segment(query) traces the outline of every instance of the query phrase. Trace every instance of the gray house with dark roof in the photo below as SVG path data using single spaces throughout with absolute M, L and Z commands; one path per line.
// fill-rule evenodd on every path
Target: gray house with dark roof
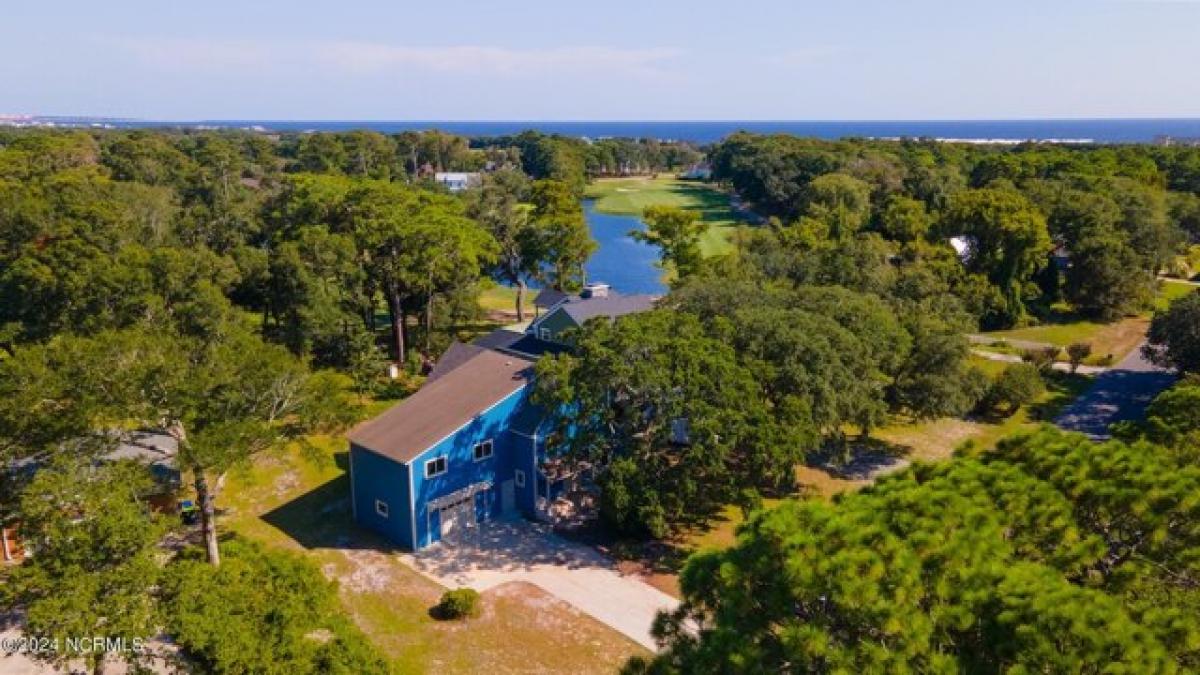
M 547 415 L 529 399 L 534 363 L 541 355 L 570 350 L 561 333 L 597 316 L 616 317 L 650 308 L 655 298 L 648 296 L 622 296 L 605 291 L 563 297 L 533 327 L 555 327 L 551 332 L 498 330 L 470 344 L 454 343 L 432 369 L 424 386 L 410 397 L 350 431 L 351 506 L 357 523 L 379 532 L 407 549 L 419 549 L 506 513 L 520 513 L 533 518 L 544 516 L 565 488 L 568 477 L 552 468 L 553 449 L 546 446 Z
M 530 324 L 527 333 L 543 341 L 560 344 L 569 344 L 568 331 L 580 328 L 588 320 L 597 317 L 613 319 L 624 315 L 651 310 L 659 297 L 652 295 L 621 295 L 603 284 L 589 284 L 580 295 L 564 297 L 543 315 Z

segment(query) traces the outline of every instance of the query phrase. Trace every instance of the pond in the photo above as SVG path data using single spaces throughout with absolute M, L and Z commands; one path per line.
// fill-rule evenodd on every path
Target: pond
M 644 293 L 653 294 L 666 294 L 667 288 L 662 279 L 663 271 L 657 265 L 659 258 L 659 248 L 633 240 L 629 235 L 630 230 L 645 230 L 645 224 L 637 216 L 605 214 L 595 211 L 594 200 L 584 200 L 583 205 L 585 216 L 593 238 L 599 246 L 585 266 L 588 282 L 601 282 L 609 284 L 617 292 L 628 295 Z

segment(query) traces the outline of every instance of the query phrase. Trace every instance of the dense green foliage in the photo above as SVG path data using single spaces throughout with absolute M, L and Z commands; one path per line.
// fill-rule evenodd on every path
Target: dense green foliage
M 1195 612 L 1200 574 L 1200 474 L 1195 466 L 1177 465 L 1169 452 L 1151 444 L 1093 443 L 1082 437 L 1046 429 L 1001 443 L 994 451 L 944 464 L 919 466 L 833 504 L 794 501 L 756 515 L 740 532 L 734 549 L 693 556 L 682 575 L 685 604 L 656 627 L 668 650 L 652 662 L 634 661 L 628 672 L 1168 672 L 1200 666 L 1200 619 Z
M 1151 360 L 1160 365 L 1176 369 L 1184 373 L 1200 373 L 1200 292 L 1193 291 L 1173 301 L 1166 310 L 1156 312 L 1150 326 L 1145 353 Z
M 680 278 L 694 274 L 702 259 L 699 244 L 699 240 L 706 228 L 699 215 L 692 211 L 669 206 L 651 206 L 644 209 L 642 218 L 646 225 L 646 231 L 636 230 L 630 233 L 633 238 L 660 248 L 662 264 L 670 267 Z
M 162 519 L 149 516 L 143 494 L 150 491 L 151 479 L 145 468 L 134 464 L 95 465 L 85 458 L 60 457 L 38 471 L 21 500 L 21 535 L 33 555 L 11 571 L 0 587 L 0 608 L 24 610 L 28 634 L 56 640 L 59 648 L 35 653 L 36 657 L 51 660 L 62 666 L 81 658 L 99 672 L 106 657 L 86 646 L 77 652 L 68 640 L 85 636 L 106 636 L 125 640 L 127 648 L 118 656 L 131 664 L 150 663 L 149 640 L 159 633 L 160 617 L 155 595 L 161 574 L 157 558 L 159 540 L 166 530 Z
M 749 487 L 776 493 L 793 488 L 793 465 L 824 446 L 845 454 L 848 428 L 857 427 L 865 436 L 894 412 L 924 418 L 965 413 L 975 406 L 988 386 L 986 376 L 967 365 L 968 345 L 952 321 L 931 315 L 899 318 L 896 308 L 880 297 L 842 288 L 753 283 L 696 277 L 686 281 L 664 300 L 664 309 L 608 321 L 591 321 L 575 337 L 575 353 L 539 361 L 535 397 L 545 408 L 561 411 L 554 443 L 564 464 L 593 470 L 601 487 L 601 511 L 608 524 L 623 532 L 663 535 L 673 527 L 702 519 Z
M 298 673 L 351 675 L 390 672 L 390 666 L 357 628 L 341 614 L 336 589 L 311 562 L 293 553 L 267 550 L 250 542 L 237 539 L 225 543 L 226 560 L 215 572 L 201 558 L 185 553 L 166 568 L 163 590 L 170 631 L 187 656 L 208 673 Z
M 873 249 L 903 258 L 901 273 L 933 274 L 960 299 L 984 327 L 1010 326 L 1027 320 L 1027 311 L 1048 316 L 1050 304 L 1065 298 L 1080 312 L 1106 321 L 1141 310 L 1150 302 L 1157 272 L 1175 270 L 1174 257 L 1188 238 L 1198 242 L 1196 169 L 1200 155 L 1195 148 L 1153 148 L 1148 146 L 1080 147 L 1025 145 L 1010 148 L 917 141 L 892 142 L 853 140 L 835 142 L 740 133 L 717 144 L 710 151 L 715 179 L 727 182 L 762 213 L 781 219 L 765 247 L 812 248 L 814 232 L 858 249 L 839 256 L 777 253 L 774 258 L 804 268 L 804 275 L 854 287 L 895 282 L 827 267 L 849 257 L 868 265 Z M 944 264 L 951 237 L 962 237 L 964 271 Z M 873 242 L 865 233 L 878 233 L 882 239 Z

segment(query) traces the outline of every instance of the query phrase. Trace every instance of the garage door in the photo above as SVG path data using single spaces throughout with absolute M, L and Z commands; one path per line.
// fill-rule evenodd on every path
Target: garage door
M 474 500 L 473 496 L 442 507 L 439 512 L 441 532 L 441 537 L 445 538 L 462 528 L 475 526 L 475 515 Z

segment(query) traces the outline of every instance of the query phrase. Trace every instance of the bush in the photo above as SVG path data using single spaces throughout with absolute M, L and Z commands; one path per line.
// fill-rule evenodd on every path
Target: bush
M 1059 354 L 1060 350 L 1058 347 L 1052 346 L 1038 349 L 1025 350 L 1022 355 L 1022 360 L 1033 365 L 1040 371 L 1046 371 L 1051 369 Z
M 1092 354 L 1092 348 L 1090 343 L 1077 342 L 1072 344 L 1067 347 L 1067 352 L 1072 373 L 1075 373 L 1080 365 Z
M 445 592 L 434 609 L 435 618 L 446 620 L 454 620 L 477 616 L 479 612 L 479 602 L 480 596 L 478 592 L 470 588 L 461 588 Z
M 994 381 L 983 401 L 983 408 L 993 411 L 1013 414 L 1023 406 L 1033 402 L 1045 391 L 1045 384 L 1037 367 L 1027 363 L 1009 365 Z

